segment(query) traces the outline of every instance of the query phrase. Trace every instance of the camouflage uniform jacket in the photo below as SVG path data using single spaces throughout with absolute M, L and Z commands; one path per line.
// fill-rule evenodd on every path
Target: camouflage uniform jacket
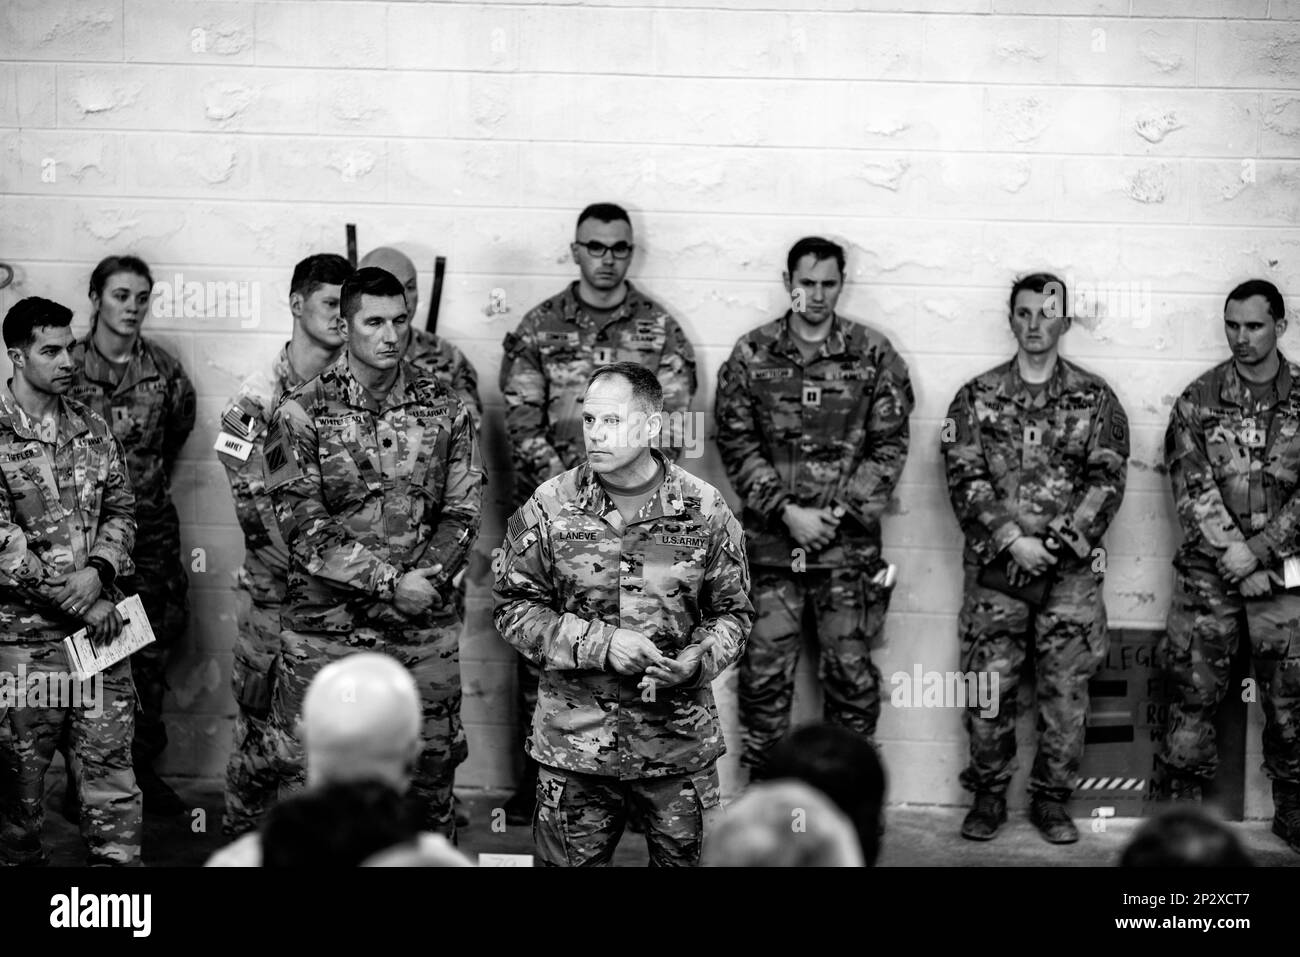
M 443 566 L 430 580 L 449 607 L 450 580 L 465 564 L 479 526 L 484 477 L 472 421 L 462 402 L 433 377 L 422 375 L 404 362 L 378 413 L 370 411 L 366 392 L 352 375 L 346 353 L 320 374 L 289 393 L 274 411 L 264 439 L 266 484 L 290 558 L 287 590 L 281 614 L 281 626 L 301 631 L 343 633 L 360 626 L 407 630 L 421 622 L 403 615 L 391 604 L 398 579 L 410 569 Z
M 620 361 L 633 361 L 655 372 L 663 388 L 665 416 L 675 413 L 679 421 L 687 415 L 697 386 L 694 350 L 676 321 L 665 309 L 627 282 L 627 294 L 610 319 L 598 327 L 582 306 L 575 283 L 527 312 L 516 331 L 505 336 L 499 384 L 506 404 L 505 418 L 512 448 L 518 486 L 528 491 L 586 460 L 581 408 L 588 378 L 596 367 Z M 665 452 L 675 460 L 682 440 L 665 417 L 665 441 L 674 447 Z
M 105 420 L 80 403 L 60 398 L 57 440 L 52 446 L 40 440 L 39 427 L 29 420 L 7 387 L 0 395 L 0 516 L 0 642 L 30 642 L 61 639 L 80 627 L 79 621 L 64 615 L 53 600 L 48 578 L 85 567 L 90 556 L 105 559 L 122 576 L 134 572 L 130 557 L 135 537 L 134 499 L 122 449 Z
M 748 595 L 750 584 L 740 525 L 717 490 L 655 453 L 665 468 L 665 482 L 631 522 L 627 524 L 589 467 L 584 465 L 545 482 L 509 520 L 504 552 L 497 565 L 494 620 L 503 638 L 543 669 L 530 740 L 530 754 L 543 766 L 628 780 L 692 772 L 706 768 L 726 751 L 710 681 L 741 655 L 755 616 Z M 703 656 L 697 678 L 683 685 L 659 690 L 649 702 L 637 686 L 640 676 L 621 676 L 606 664 L 612 633 L 621 627 L 641 633 L 669 657 L 710 637 L 716 638 L 715 663 Z
M 248 377 L 224 412 L 217 448 L 219 458 L 226 471 L 233 495 L 236 515 L 245 538 L 245 560 L 239 572 L 239 585 L 249 592 L 254 602 L 263 606 L 279 606 L 283 599 L 288 571 L 289 555 L 276 521 L 274 508 L 266 491 L 263 464 L 263 442 L 272 411 L 286 394 L 306 381 L 292 368 L 287 343 L 274 361 L 270 369 Z
M 1016 358 L 976 377 L 961 388 L 948 409 L 949 420 L 941 437 L 950 501 L 966 539 L 964 559 L 968 564 L 986 564 L 1021 535 L 1041 536 L 1050 528 L 1074 554 L 1076 563 L 1090 556 L 1118 510 L 1125 490 L 1129 440 L 1128 418 L 1117 397 L 1103 379 L 1058 356 L 1053 374 L 1036 398 L 1021 379 Z
M 470 413 L 476 430 L 481 429 L 482 405 L 478 392 L 476 370 L 459 348 L 438 335 L 412 327 L 411 340 L 404 358 L 420 372 L 434 376 L 451 391 L 457 394 Z
M 179 519 L 171 497 L 171 478 L 175 462 L 195 423 L 195 390 L 179 361 L 159 345 L 142 336 L 138 337 L 130 360 L 118 385 L 113 383 L 113 367 L 88 336 L 71 347 L 78 373 L 69 397 L 85 404 L 107 421 L 123 446 L 135 496 L 137 529 L 136 556 L 163 555 L 179 551 Z
M 1266 569 L 1300 550 L 1297 538 L 1300 527 L 1300 411 L 1300 367 L 1282 357 L 1273 393 L 1257 404 L 1230 359 L 1194 380 L 1176 400 L 1165 437 L 1165 459 L 1185 540 L 1176 557 L 1181 565 L 1213 570 L 1222 551 L 1231 543 L 1244 541 Z
M 806 507 L 843 507 L 845 514 L 834 542 L 804 559 L 807 568 L 869 565 L 880 558 L 880 520 L 905 464 L 914 398 L 907 367 L 886 336 L 860 323 L 835 315 L 831 331 L 814 357 L 806 363 L 789 332 L 789 313 L 751 331 L 740 339 L 719 372 L 716 407 L 718 447 L 730 481 L 742 499 L 751 560 L 754 565 L 790 568 L 795 542 L 779 515 L 786 502 Z

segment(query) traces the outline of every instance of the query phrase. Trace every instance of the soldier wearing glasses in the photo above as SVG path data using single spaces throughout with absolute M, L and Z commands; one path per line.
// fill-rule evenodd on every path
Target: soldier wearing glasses
M 586 461 L 581 402 L 593 369 L 618 362 L 633 362 L 654 372 L 663 390 L 664 433 L 662 450 L 670 461 L 677 460 L 683 437 L 674 426 L 685 420 L 697 385 L 693 348 L 674 317 L 626 279 L 634 251 L 632 226 L 626 210 L 611 203 L 589 205 L 579 216 L 571 252 L 581 274 L 575 282 L 526 313 L 516 330 L 505 337 L 500 379 L 516 475 L 515 504 L 523 504 L 540 484 Z M 537 768 L 528 757 L 517 794 L 505 807 L 510 823 L 524 824 L 532 818 Z M 520 656 L 520 750 L 536 702 L 537 670 Z

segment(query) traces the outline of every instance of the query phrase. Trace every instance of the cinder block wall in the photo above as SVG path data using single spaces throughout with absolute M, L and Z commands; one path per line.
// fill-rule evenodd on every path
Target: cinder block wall
M 1300 4 L 1292 0 L 944 0 L 935 4 L 896 0 L 614 0 L 584 4 L 127 0 L 9 0 L 0 10 L 0 257 L 18 270 L 0 305 L 34 293 L 72 304 L 84 329 L 88 270 L 103 255 L 131 250 L 149 259 L 161 283 L 250 282 L 257 310 L 183 308 L 152 318 L 146 330 L 176 351 L 198 384 L 201 416 L 175 481 L 193 582 L 193 624 L 172 676 L 170 771 L 217 775 L 229 744 L 233 578 L 242 550 L 223 474 L 211 450 L 220 409 L 243 375 L 270 359 L 290 330 L 286 290 L 292 264 L 308 253 L 343 249 L 344 222 L 357 222 L 363 249 L 398 243 L 418 261 L 426 303 L 434 254 L 450 259 L 440 330 L 466 350 L 482 376 L 493 501 L 477 548 L 462 655 L 471 758 L 460 779 L 467 788 L 510 786 L 513 656 L 490 628 L 487 564 L 502 532 L 507 460 L 497 379 L 501 339 L 528 307 L 572 276 L 567 250 L 575 211 L 593 199 L 619 200 L 634 211 L 639 250 L 632 276 L 674 309 L 699 350 L 701 411 L 710 413 L 717 369 L 737 336 L 782 309 L 782 254 L 799 235 L 824 232 L 849 244 L 851 283 L 842 310 L 888 331 L 911 365 L 918 399 L 912 452 L 885 532 L 888 554 L 902 569 L 881 670 L 955 669 L 960 539 L 942 485 L 937 436 L 947 403 L 960 382 L 1010 353 L 1004 295 L 1015 272 L 1051 267 L 1075 282 L 1140 290 L 1138 309 L 1117 300 L 1070 332 L 1065 353 L 1107 376 L 1124 400 L 1134 427 L 1129 493 L 1109 540 L 1108 604 L 1114 624 L 1160 628 L 1169 596 L 1175 530 L 1159 446 L 1172 397 L 1201 369 L 1222 357 L 1220 299 L 1236 280 L 1266 275 L 1288 292 L 1300 286 Z M 886 708 L 879 726 L 896 802 L 957 803 L 965 745 L 958 712 Z M 1258 765 L 1258 712 L 1252 725 L 1248 814 L 1271 811 Z M 691 468 L 726 488 L 713 446 Z M 806 661 L 797 712 L 819 710 Z M 733 733 L 734 672 L 718 682 Z

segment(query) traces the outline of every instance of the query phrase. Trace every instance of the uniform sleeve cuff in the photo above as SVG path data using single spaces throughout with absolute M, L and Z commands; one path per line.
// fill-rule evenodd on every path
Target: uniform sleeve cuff
M 1008 521 L 995 530 L 992 536 L 997 552 L 1003 551 L 1015 541 L 1024 535 L 1023 531 L 1015 521 Z
M 390 602 L 394 601 L 396 585 L 402 574 L 396 566 L 385 562 L 377 572 L 375 582 L 375 595 L 380 601 Z
M 587 632 L 582 644 L 582 653 L 576 663 L 577 667 L 581 669 L 607 670 L 607 655 L 615 627 L 598 620 L 594 620 L 589 623 Z
M 1245 544 L 1256 557 L 1262 566 L 1266 566 L 1271 564 L 1273 559 L 1273 550 L 1263 533 L 1254 536 L 1246 540 Z

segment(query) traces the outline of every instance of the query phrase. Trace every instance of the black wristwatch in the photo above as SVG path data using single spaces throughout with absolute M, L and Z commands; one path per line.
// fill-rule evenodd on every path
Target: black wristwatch
M 85 567 L 94 568 L 97 572 L 101 581 L 102 588 L 106 590 L 112 587 L 116 577 L 116 572 L 112 564 L 102 557 L 94 556 L 88 559 Z

